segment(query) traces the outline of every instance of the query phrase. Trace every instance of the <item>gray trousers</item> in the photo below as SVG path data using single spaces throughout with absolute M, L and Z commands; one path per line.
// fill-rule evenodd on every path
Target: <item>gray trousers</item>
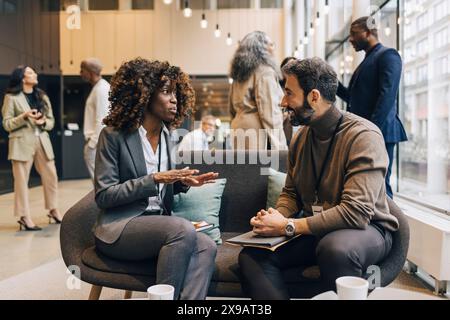
M 392 244 L 392 236 L 389 232 L 385 232 L 370 225 L 364 230 L 345 229 L 332 232 L 319 239 L 314 236 L 301 236 L 279 248 L 274 252 L 265 249 L 249 248 L 243 249 L 239 256 L 239 264 L 244 280 L 244 288 L 251 298 L 259 300 L 285 300 L 290 298 L 288 290 L 283 278 L 283 271 L 292 267 L 319 265 L 323 291 L 336 290 L 335 280 L 342 276 L 352 276 L 363 277 L 368 267 L 382 261 L 390 251 Z
M 92 148 L 88 146 L 88 142 L 86 142 L 84 148 L 84 158 L 86 166 L 88 170 L 88 172 L 92 181 L 94 181 L 95 162 L 96 152 L 96 148 Z
M 96 247 L 100 252 L 109 257 L 120 260 L 135 261 L 150 259 L 157 259 L 156 284 L 169 284 L 175 287 L 175 299 L 188 300 L 202 300 L 206 298 L 210 281 L 214 270 L 217 248 L 215 242 L 205 234 L 201 232 L 196 232 L 191 222 L 180 217 L 153 215 L 142 215 L 131 220 L 126 226 L 118 240 L 112 244 L 107 244 L 96 238 Z

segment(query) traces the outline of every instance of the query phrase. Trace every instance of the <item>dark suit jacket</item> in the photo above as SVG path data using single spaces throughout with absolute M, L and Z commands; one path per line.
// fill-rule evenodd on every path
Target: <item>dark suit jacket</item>
M 378 126 L 382 132 L 386 143 L 395 143 L 407 140 L 407 136 L 402 124 L 397 114 L 397 97 L 402 69 L 402 61 L 400 56 L 395 49 L 388 48 L 378 43 L 367 55 L 365 59 L 357 68 L 351 80 L 348 88 L 345 88 L 340 82 L 337 95 L 348 104 L 347 111 L 351 112 L 364 118 L 369 120 Z
M 117 130 L 111 127 L 105 127 L 99 137 L 96 156 L 95 175 L 95 199 L 98 206 L 102 211 L 97 220 L 94 233 L 97 238 L 106 243 L 114 243 L 120 236 L 127 223 L 132 219 L 144 213 L 148 205 L 148 197 L 157 196 L 158 192 L 152 175 L 148 175 L 141 141 L 138 130 L 130 133 Z M 174 184 L 166 184 L 162 190 L 163 205 L 165 215 L 171 215 L 174 194 L 185 192 L 190 188 L 180 183 Z M 169 159 L 169 170 L 175 168 L 173 156 L 171 154 L 173 147 L 169 131 L 165 127 L 163 133 L 165 137 Z

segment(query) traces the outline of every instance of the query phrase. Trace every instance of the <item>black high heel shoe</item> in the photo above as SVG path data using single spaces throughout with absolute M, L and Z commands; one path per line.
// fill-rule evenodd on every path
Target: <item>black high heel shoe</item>
M 22 216 L 19 221 L 18 219 L 19 227 L 19 231 L 22 231 L 22 229 L 25 229 L 25 231 L 39 231 L 43 229 L 39 227 L 35 225 L 36 226 L 30 227 L 28 226 Z
M 55 224 L 61 224 L 62 220 L 60 220 L 54 216 L 50 213 L 46 216 L 49 218 L 49 224 L 52 224 L 52 220 L 54 220 Z

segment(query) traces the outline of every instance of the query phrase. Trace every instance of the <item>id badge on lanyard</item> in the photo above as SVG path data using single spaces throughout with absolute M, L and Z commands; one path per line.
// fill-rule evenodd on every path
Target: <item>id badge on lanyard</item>
M 159 173 L 161 171 L 161 167 L 162 149 L 162 129 L 161 129 L 159 137 L 158 146 L 158 162 L 157 169 Z M 162 189 L 159 183 L 157 185 L 158 197 L 158 201 L 161 205 L 163 203 L 161 195 L 162 191 Z
M 312 206 L 312 212 L 314 216 L 319 215 L 323 213 L 323 206 L 319 204 L 319 201 L 317 193 L 316 194 L 316 199 L 313 205 Z

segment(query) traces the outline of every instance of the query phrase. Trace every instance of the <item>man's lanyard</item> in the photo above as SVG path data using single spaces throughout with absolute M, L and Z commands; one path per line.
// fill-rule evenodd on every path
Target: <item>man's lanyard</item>
M 312 143 L 311 146 L 311 152 L 313 171 L 315 178 L 317 179 L 314 190 L 315 194 L 315 204 L 319 204 L 319 201 L 318 192 L 324 172 L 331 154 L 331 150 L 336 136 L 340 126 L 342 123 L 343 119 L 343 115 L 342 114 L 335 129 L 329 145 L 327 151 L 326 156 L 322 165 L 318 179 L 317 178 L 317 171 L 315 162 L 312 147 L 313 149 Z

